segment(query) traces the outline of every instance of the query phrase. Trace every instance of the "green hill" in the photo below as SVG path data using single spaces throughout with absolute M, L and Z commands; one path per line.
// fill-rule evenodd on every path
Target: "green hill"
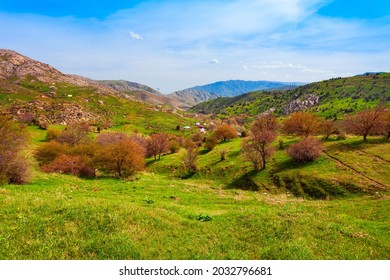
M 64 125 L 75 122 L 87 122 L 93 125 L 107 127 L 127 126 L 128 131 L 136 131 L 148 134 L 156 131 L 176 133 L 176 126 L 184 126 L 194 122 L 194 120 L 184 117 L 184 113 L 165 106 L 148 104 L 136 99 L 137 94 L 132 95 L 130 91 L 122 92 L 100 83 L 83 77 L 63 74 L 49 65 L 39 62 L 9 50 L 0 50 L 0 112 L 13 115 L 17 119 L 28 120 L 42 127 L 55 124 Z
M 380 74 L 370 74 L 345 78 L 337 78 L 309 84 L 290 90 L 281 91 L 277 90 L 271 91 L 260 91 L 248 93 L 234 98 L 219 98 L 199 104 L 190 109 L 191 112 L 210 114 L 218 114 L 222 117 L 232 116 L 244 114 L 246 115 L 255 116 L 270 110 L 275 112 L 279 115 L 286 115 L 295 111 L 305 110 L 318 113 L 326 118 L 340 118 L 345 114 L 376 106 L 379 103 L 390 104 L 390 73 L 382 73 Z

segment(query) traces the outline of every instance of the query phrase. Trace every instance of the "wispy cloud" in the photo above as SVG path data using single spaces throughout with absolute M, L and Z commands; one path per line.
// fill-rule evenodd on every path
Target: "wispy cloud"
M 129 34 L 130 34 L 130 38 L 133 40 L 138 40 L 143 41 L 144 39 L 142 36 L 132 31 L 130 31 Z
M 390 71 L 390 18 L 368 20 L 335 18 L 321 16 L 316 12 L 330 0 L 262 0 L 158 1 L 145 1 L 129 9 L 119 11 L 103 19 L 53 18 L 36 15 L 0 13 L 0 35 L 2 47 L 11 48 L 48 63 L 66 72 L 79 74 L 98 79 L 126 79 L 147 84 L 153 87 L 160 87 L 163 92 L 170 92 L 195 85 L 226 79 L 271 79 L 291 81 L 315 81 L 345 74 L 369 71 Z M 206 67 L 205 62 L 216 65 L 223 62 L 223 67 Z M 142 42 L 142 44 L 129 44 L 129 39 Z
M 220 61 L 217 59 L 212 59 L 208 62 L 211 64 L 220 64 Z

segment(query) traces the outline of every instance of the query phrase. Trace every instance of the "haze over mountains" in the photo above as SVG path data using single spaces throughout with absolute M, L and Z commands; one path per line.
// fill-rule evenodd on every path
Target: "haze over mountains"
M 347 78 L 336 78 L 325 81 L 299 86 L 303 83 L 293 83 L 262 81 L 253 81 L 233 80 L 216 82 L 211 84 L 189 88 L 166 95 L 162 94 L 150 87 L 134 82 L 119 80 L 110 80 L 98 81 L 75 75 L 64 74 L 47 64 L 36 61 L 11 50 L 0 50 L 0 86 L 1 100 L 10 105 L 13 101 L 19 104 L 15 107 L 19 112 L 33 111 L 44 119 L 44 112 L 54 111 L 57 115 L 50 118 L 55 122 L 64 122 L 64 119 L 76 119 L 81 116 L 89 120 L 96 120 L 100 118 L 99 114 L 109 117 L 109 110 L 120 110 L 120 105 L 117 109 L 106 107 L 103 114 L 100 107 L 105 98 L 122 98 L 144 104 L 152 108 L 156 106 L 165 106 L 173 109 L 177 108 L 186 110 L 190 109 L 193 113 L 219 114 L 226 116 L 232 116 L 244 114 L 254 116 L 270 110 L 282 115 L 301 110 L 314 110 L 326 117 L 332 118 L 373 106 L 379 102 L 388 103 L 390 99 L 389 74 L 385 73 L 367 73 Z M 59 114 L 67 109 L 68 116 Z
M 68 83 L 80 87 L 91 87 L 96 89 L 101 93 L 121 95 L 121 96 L 132 100 L 144 102 L 156 105 L 166 105 L 186 110 L 201 102 L 220 97 L 234 97 L 246 93 L 259 90 L 264 90 L 301 85 L 303 83 L 293 83 L 262 81 L 249 81 L 237 80 L 221 81 L 210 84 L 194 87 L 178 91 L 167 95 L 163 94 L 148 86 L 134 82 L 122 80 L 103 80 L 97 81 L 82 76 L 65 74 L 61 72 L 49 65 L 29 58 L 12 50 L 0 50 L 1 63 L 0 74 L 0 79 L 12 79 L 21 81 L 27 77 L 32 77 L 41 82 L 48 83 L 59 82 Z
M 267 90 L 281 88 L 286 88 L 299 86 L 305 84 L 296 82 L 294 83 L 284 82 L 262 81 L 227 80 L 229 81 L 219 81 L 214 83 L 201 86 L 197 86 L 183 90 L 177 91 L 169 95 L 174 98 L 187 105 L 188 105 L 188 108 L 195 106 L 195 105 L 208 100 L 220 97 L 233 97 L 241 95 L 250 92 L 261 90 Z

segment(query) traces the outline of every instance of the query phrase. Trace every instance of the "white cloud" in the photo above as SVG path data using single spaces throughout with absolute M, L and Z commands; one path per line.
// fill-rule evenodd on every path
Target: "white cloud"
M 220 61 L 217 59 L 213 59 L 208 62 L 211 64 L 220 64 Z
M 129 34 L 130 34 L 130 38 L 133 40 L 139 40 L 143 41 L 144 39 L 143 37 L 136 33 L 132 31 L 130 31 Z
M 181 1 L 174 0 L 158 1 L 146 1 L 131 9 L 120 11 L 105 19 L 100 20 L 69 18 L 52 18 L 33 15 L 0 13 L 0 36 L 3 48 L 10 48 L 50 64 L 65 72 L 83 75 L 98 79 L 124 79 L 160 87 L 162 92 L 166 93 L 187 87 L 219 80 L 236 79 L 256 80 L 261 79 L 277 79 L 292 81 L 314 81 L 342 75 L 344 73 L 357 73 L 369 71 L 390 71 L 390 55 L 388 49 L 390 42 L 390 25 L 389 18 L 378 20 L 365 20 L 322 17 L 315 12 L 330 0 L 235 0 Z M 210 67 L 204 63 L 219 64 L 223 61 L 223 67 Z M 128 44 L 129 39 L 143 41 L 142 44 Z

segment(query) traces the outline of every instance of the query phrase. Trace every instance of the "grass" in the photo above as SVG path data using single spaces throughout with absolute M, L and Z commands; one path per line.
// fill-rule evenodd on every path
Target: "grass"
M 388 108 L 390 99 L 390 89 L 388 86 L 390 75 L 388 72 L 383 74 L 363 76 L 357 76 L 345 78 L 337 78 L 309 84 L 290 90 L 278 91 L 280 90 L 251 92 L 241 96 L 233 97 L 218 98 L 201 103 L 190 109 L 195 113 L 199 112 L 217 114 L 222 118 L 243 115 L 254 118 L 258 115 L 273 107 L 277 115 L 285 115 L 284 107 L 290 102 L 298 98 L 302 100 L 306 99 L 305 95 L 312 94 L 319 96 L 319 103 L 307 110 L 328 119 L 342 118 L 347 114 L 375 107 L 379 104 L 385 104 Z
M 389 259 L 389 234 L 390 226 L 388 212 L 390 204 L 388 198 L 370 196 L 331 201 L 313 201 L 290 197 L 284 194 L 274 195 L 238 190 L 228 190 L 211 181 L 201 180 L 173 180 L 163 175 L 144 173 L 131 182 L 111 179 L 84 180 L 69 176 L 54 174 L 41 174 L 28 186 L 6 186 L 0 188 L 1 211 L 0 238 L 2 244 L 0 251 L 0 259 Z M 197 220 L 200 215 L 212 217 L 210 221 Z
M 30 184 L 22 186 L 12 185 L 0 186 L 0 259 L 192 259 L 323 259 L 390 259 L 390 253 L 390 199 L 389 189 L 370 181 L 371 176 L 383 185 L 389 186 L 388 163 L 390 143 L 378 138 L 370 138 L 368 143 L 363 143 L 360 138 L 352 137 L 342 141 L 329 140 L 324 144 L 328 153 L 365 175 L 361 175 L 324 154 L 317 161 L 303 165 L 293 164 L 284 151 L 291 144 L 299 139 L 292 137 L 283 137 L 285 148 L 277 151 L 264 171 L 255 173 L 240 153 L 242 139 L 237 139 L 220 144 L 211 152 L 200 151 L 198 161 L 199 171 L 188 179 L 183 179 L 181 166 L 184 149 L 177 154 L 164 155 L 159 161 L 148 160 L 148 170 L 129 180 L 118 180 L 111 178 L 102 178 L 87 180 L 67 175 L 41 173 L 35 164 L 33 180 Z M 32 137 L 30 152 L 45 138 L 45 132 L 33 127 L 27 127 Z M 227 160 L 220 161 L 220 150 L 227 150 Z

